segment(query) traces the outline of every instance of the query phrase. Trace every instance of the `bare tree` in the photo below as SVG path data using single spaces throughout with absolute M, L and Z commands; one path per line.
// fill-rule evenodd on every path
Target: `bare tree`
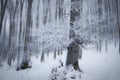
M 28 5 L 27 14 L 27 18 L 26 29 L 25 36 L 24 49 L 24 53 L 23 60 L 21 65 L 21 69 L 24 69 L 32 67 L 31 66 L 29 63 L 30 63 L 30 46 L 29 46 L 31 35 L 30 37 L 30 33 L 32 26 L 32 18 L 31 17 L 32 13 L 31 15 L 32 4 L 33 0 L 28 0 Z
M 10 17 L 10 23 L 9 36 L 8 49 L 8 64 L 11 65 L 11 61 L 14 56 L 13 52 L 15 48 L 15 41 L 14 43 L 15 38 L 14 40 L 15 34 L 15 25 L 16 27 L 15 22 L 15 16 L 17 12 L 18 8 L 18 5 L 19 1 L 17 0 L 16 2 L 16 6 L 15 3 L 11 0 L 8 1 L 8 6 L 7 7 L 9 11 Z M 15 4 L 15 8 L 14 6 Z
M 119 16 L 119 9 L 118 0 L 116 0 L 116 12 L 117 18 L 117 22 L 119 33 L 119 54 L 120 52 L 120 29 Z
M 8 0 L 1 0 L 0 3 L 1 1 L 1 5 L 0 18 L 0 36 L 1 34 L 2 26 L 3 20 L 5 13 L 6 8 Z

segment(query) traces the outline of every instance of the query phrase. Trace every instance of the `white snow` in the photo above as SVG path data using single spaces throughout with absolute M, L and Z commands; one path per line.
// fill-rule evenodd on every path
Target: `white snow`
M 72 68 L 71 69 L 67 69 L 64 67 L 63 67 L 58 70 L 60 74 L 58 75 L 61 77 L 58 80 L 62 80 L 60 79 L 62 76 L 62 78 L 64 77 L 68 78 L 65 80 L 79 80 L 79 78 L 78 77 L 75 79 L 71 79 L 71 76 L 77 75 L 77 76 L 81 76 L 80 80 L 120 80 L 120 61 L 120 54 L 118 52 L 118 47 L 116 48 L 115 49 L 113 45 L 110 45 L 107 54 L 104 50 L 101 52 L 97 51 L 94 49 L 83 49 L 83 55 L 81 60 L 79 60 L 79 63 L 80 67 L 83 71 L 83 73 L 80 73 L 76 71 L 71 72 Z M 50 80 L 50 79 L 53 74 L 51 73 L 52 69 L 59 66 L 60 64 L 60 60 L 65 64 L 66 59 L 66 55 L 67 51 L 65 50 L 62 55 L 56 57 L 56 61 L 53 57 L 55 55 L 52 53 L 49 54 L 49 56 L 48 58 L 46 53 L 45 56 L 45 60 L 44 62 L 40 62 L 41 56 L 40 54 L 38 58 L 37 59 L 34 55 L 31 60 L 32 62 L 32 68 L 31 68 L 24 70 L 16 71 L 16 62 L 11 65 L 13 66 L 9 67 L 5 61 L 2 67 L 0 67 L 0 80 Z M 64 75 L 63 72 L 65 72 L 66 69 L 67 75 Z
M 120 54 L 118 52 L 118 48 L 114 48 L 113 45 L 111 45 L 107 53 L 103 51 L 100 53 L 101 52 L 96 52 L 96 50 L 91 50 L 93 49 L 89 50 L 84 50 L 84 52 L 82 60 L 80 60 L 80 64 L 81 68 L 84 72 L 82 75 L 82 79 L 80 80 L 120 80 L 120 75 L 119 77 L 120 73 L 120 68 L 119 70 L 120 66 L 120 61 L 119 63 L 120 59 Z

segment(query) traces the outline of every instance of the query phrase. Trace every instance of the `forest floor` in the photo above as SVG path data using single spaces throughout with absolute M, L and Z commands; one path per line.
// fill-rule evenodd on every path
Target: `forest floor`
M 72 68 L 71 67 L 66 69 L 66 67 L 59 67 L 60 63 L 60 61 L 64 63 L 62 64 L 65 65 L 66 59 L 67 51 L 65 50 L 62 55 L 56 56 L 56 59 L 54 59 L 54 54 L 52 53 L 49 54 L 49 57 L 46 53 L 44 56 L 44 62 L 41 62 L 41 55 L 37 56 L 39 57 L 37 59 L 36 56 L 33 56 L 31 60 L 32 62 L 32 68 L 31 68 L 24 70 L 16 71 L 16 62 L 13 63 L 11 67 L 10 67 L 4 62 L 2 67 L 0 67 L 0 80 L 51 80 L 54 76 L 54 75 L 58 74 L 58 77 L 56 79 L 54 78 L 53 80 L 120 80 L 120 54 L 118 52 L 118 48 L 113 47 L 113 45 L 110 45 L 107 53 L 105 50 L 103 50 L 100 52 L 92 48 L 90 49 L 83 49 L 83 55 L 81 60 L 79 60 L 79 65 L 83 72 L 82 73 L 72 70 Z M 56 68 L 57 70 L 58 71 L 54 72 Z

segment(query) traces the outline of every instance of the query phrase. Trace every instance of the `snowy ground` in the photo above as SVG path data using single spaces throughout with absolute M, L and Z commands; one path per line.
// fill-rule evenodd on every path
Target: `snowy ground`
M 111 45 L 107 54 L 105 51 L 103 51 L 100 53 L 101 52 L 97 52 L 94 50 L 85 50 L 83 56 L 82 60 L 80 61 L 80 65 L 82 69 L 84 72 L 82 75 L 82 79 L 80 80 L 120 80 L 120 54 L 118 52 L 118 48 L 113 48 Z
M 118 52 L 118 48 L 115 48 L 111 46 L 108 51 L 107 53 L 103 50 L 101 53 L 97 51 L 94 49 L 84 49 L 83 51 L 83 55 L 81 60 L 79 60 L 79 64 L 81 68 L 83 71 L 83 73 L 78 73 L 80 72 L 73 71 L 72 74 L 68 75 L 62 75 L 62 77 L 67 77 L 67 79 L 65 80 L 120 80 L 120 56 Z M 48 58 L 46 53 L 45 56 L 45 61 L 43 62 L 40 61 L 41 54 L 37 59 L 34 55 L 32 58 L 32 68 L 31 68 L 24 70 L 16 71 L 16 66 L 15 68 L 16 63 L 14 63 L 10 68 L 5 62 L 1 68 L 0 66 L 0 80 L 50 80 L 51 76 L 52 76 L 51 72 L 53 68 L 59 66 L 60 64 L 60 59 L 65 65 L 66 57 L 66 51 L 64 51 L 62 55 L 58 56 L 57 55 L 56 61 L 53 57 L 53 54 L 51 53 Z M 70 79 L 69 75 L 70 76 L 75 74 L 81 74 L 78 76 L 82 77 L 80 79 L 76 78 L 77 79 Z M 66 69 L 64 69 L 60 68 L 63 69 L 58 71 L 62 71 Z M 67 73 L 70 73 L 70 71 L 67 71 Z

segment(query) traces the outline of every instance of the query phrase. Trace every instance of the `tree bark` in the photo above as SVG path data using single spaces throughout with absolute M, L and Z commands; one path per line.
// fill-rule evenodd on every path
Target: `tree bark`
M 76 38 L 77 35 L 75 33 L 74 28 L 73 30 L 75 21 L 78 21 L 79 20 L 81 16 L 80 13 L 82 10 L 82 1 L 84 0 L 71 0 L 71 4 L 70 17 L 70 31 L 69 38 L 73 40 L 73 43 L 72 41 L 68 47 L 67 57 L 66 64 L 67 66 L 71 65 L 75 68 L 74 69 L 79 71 L 82 72 L 82 71 L 79 66 L 78 60 L 80 57 L 78 56 L 82 56 L 82 53 L 79 52 L 83 52 L 79 50 L 83 50 L 79 48 L 80 42 L 79 44 L 80 40 Z M 78 10 L 76 10 L 77 7 Z
M 117 21 L 118 27 L 119 33 L 118 31 L 119 35 L 119 54 L 120 52 L 120 29 L 119 16 L 119 9 L 117 8 L 119 8 L 118 4 L 118 0 L 116 0 L 116 9 L 117 13 L 116 11 L 117 15 L 116 13 L 117 17 Z
M 30 46 L 29 48 L 30 39 L 31 35 L 30 37 L 30 32 L 32 25 L 32 19 L 31 14 L 32 4 L 33 0 L 28 0 L 28 5 L 27 18 L 26 29 L 25 36 L 24 49 L 23 61 L 22 62 L 21 69 L 31 68 L 30 61 Z
M 1 11 L 0 16 L 1 14 L 0 19 L 0 36 L 1 34 L 2 27 L 3 19 L 4 17 L 7 4 L 7 1 L 9 0 L 5 0 L 5 1 L 5 5 L 3 0 L 1 0 L 1 1 Z M 3 4 L 4 4 L 4 5 L 3 6 Z

